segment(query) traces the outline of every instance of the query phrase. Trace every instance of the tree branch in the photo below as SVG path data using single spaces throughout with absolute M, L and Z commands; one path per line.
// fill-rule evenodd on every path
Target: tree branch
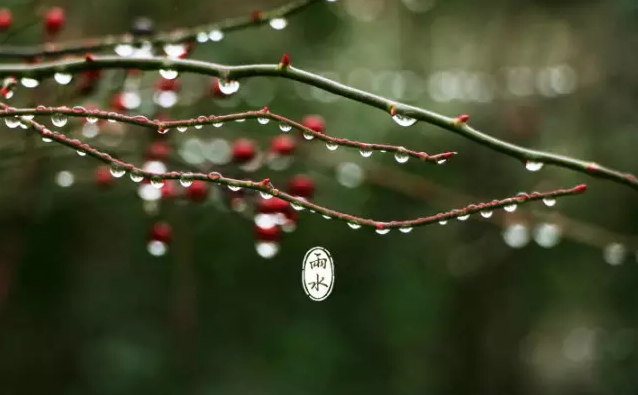
M 150 43 L 154 45 L 173 44 L 192 42 L 198 41 L 198 35 L 215 31 L 223 34 L 265 24 L 275 18 L 282 18 L 290 16 L 310 6 L 324 0 L 293 0 L 284 5 L 267 11 L 256 11 L 250 15 L 227 19 L 221 22 L 192 27 L 175 29 L 170 32 L 160 32 L 150 37 L 136 38 L 129 34 L 58 43 L 48 43 L 44 45 L 24 46 L 0 46 L 0 59 L 19 59 L 52 58 L 64 55 L 81 54 L 88 52 L 97 52 L 113 48 L 120 44 L 139 45 L 143 43 Z
M 403 117 L 403 121 L 413 119 L 439 126 L 489 148 L 522 161 L 531 168 L 537 169 L 546 164 L 570 169 L 587 175 L 613 181 L 638 191 L 638 179 L 634 175 L 602 166 L 597 163 L 541 151 L 524 148 L 485 134 L 469 126 L 465 116 L 450 118 L 424 109 L 393 101 L 365 91 L 353 88 L 310 72 L 288 66 L 284 67 L 280 64 L 272 65 L 254 65 L 230 66 L 199 61 L 162 58 L 125 58 L 114 56 L 87 56 L 86 58 L 55 61 L 31 65 L 0 65 L 0 77 L 14 76 L 37 79 L 50 76 L 56 73 L 75 73 L 88 70 L 113 69 L 169 70 L 179 72 L 186 72 L 219 77 L 228 80 L 235 80 L 256 76 L 267 76 L 291 79 L 385 111 L 395 117 Z

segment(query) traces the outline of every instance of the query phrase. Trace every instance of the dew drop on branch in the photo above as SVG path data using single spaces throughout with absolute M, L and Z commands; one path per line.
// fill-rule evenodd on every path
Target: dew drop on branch
M 194 178 L 192 173 L 185 173 L 181 175 L 179 180 L 180 184 L 184 187 L 188 187 L 192 185 L 194 181 Z
M 161 179 L 161 178 L 153 177 L 155 178 L 151 178 L 150 183 L 154 188 L 159 189 L 163 187 L 164 185 L 164 180 Z
M 457 220 L 461 221 L 465 221 L 471 216 L 468 214 L 464 215 L 462 215 L 457 217 Z
M 267 200 L 272 198 L 273 196 L 270 194 L 266 192 L 262 191 L 260 191 L 260 194 L 262 198 Z
M 219 79 L 219 84 L 218 82 L 219 89 L 221 92 L 227 95 L 233 94 L 237 92 L 238 91 L 240 87 L 240 83 L 237 81 L 231 80 Z
M 81 150 L 78 150 L 76 151 L 79 156 L 83 157 L 87 155 L 87 153 L 86 152 Z
M 361 225 L 353 222 L 348 222 L 348 226 L 353 229 L 360 229 L 361 227 Z
M 128 57 L 133 55 L 134 51 L 134 49 L 132 45 L 128 44 L 118 44 L 120 45 L 115 46 L 114 50 L 117 55 L 123 57 Z
M 215 42 L 219 42 L 220 41 L 224 38 L 224 34 L 221 30 L 217 29 L 213 29 L 208 33 L 208 37 L 211 41 Z
M 323 218 L 328 220 L 332 219 L 330 216 L 326 215 L 322 215 Z
M 413 228 L 411 227 L 402 227 L 398 229 L 400 230 L 399 231 L 403 233 L 407 233 L 406 234 L 411 232 Z
M 228 185 L 228 189 L 234 192 L 240 191 L 242 188 L 243 187 L 235 185 L 229 184 Z
M 511 212 L 509 213 L 516 211 L 517 207 L 517 205 L 515 204 L 509 204 L 511 205 L 506 205 L 503 207 L 506 212 Z
M 51 120 L 53 125 L 57 127 L 62 127 L 66 125 L 68 120 L 67 116 L 63 114 L 56 113 L 56 114 L 51 115 Z
M 395 153 L 395 157 L 394 155 L 396 161 L 401 164 L 405 163 L 409 160 L 409 156 L 407 153 L 403 152 L 403 149 Z
M 184 44 L 166 44 L 163 49 L 167 56 L 171 58 L 178 58 L 182 56 L 186 51 L 186 48 Z
M 283 122 L 279 124 L 279 128 L 283 133 L 287 133 L 291 131 L 292 127 L 292 126 L 286 123 Z
M 198 32 L 196 36 L 196 41 L 199 43 L 203 43 L 207 41 L 208 41 L 209 37 L 207 33 L 205 32 Z
M 301 211 L 305 208 L 304 207 L 297 203 L 292 202 L 290 203 L 292 208 L 297 211 Z
M 86 117 L 86 121 L 91 124 L 94 124 L 98 122 L 98 118 L 97 117 L 93 117 L 89 116 L 90 117 Z
M 403 115 L 399 114 L 395 114 L 392 118 L 397 124 L 403 127 L 408 127 L 413 125 L 416 123 L 416 119 Z
M 310 141 L 314 139 L 314 135 L 308 132 L 305 131 L 301 134 L 303 134 L 303 138 L 308 141 Z
M 441 220 L 440 219 L 439 224 L 442 226 L 446 225 L 448 221 L 446 220 Z
M 112 164 L 110 167 L 110 172 L 113 177 L 117 178 L 121 178 L 126 173 L 126 169 L 123 167 L 117 164 Z
M 17 128 L 20 124 L 20 122 L 19 118 L 15 117 L 5 117 L 5 123 L 7 127 L 13 129 L 13 128 Z
M 39 85 L 39 81 L 35 79 L 24 77 L 26 78 L 21 78 L 21 80 L 20 81 L 23 86 L 27 88 L 34 88 L 38 86 Z
M 177 78 L 178 77 L 178 73 L 176 70 L 164 69 L 160 69 L 159 72 L 162 77 L 168 80 L 172 80 Z
M 480 212 L 480 215 L 484 218 L 488 218 L 492 217 L 493 213 L 493 211 L 489 210 L 484 210 Z
M 138 170 L 131 171 L 129 175 L 131 180 L 136 183 L 141 182 L 144 178 L 143 174 Z
M 259 124 L 264 125 L 268 124 L 270 120 L 269 118 L 265 117 L 258 117 L 257 120 Z
M 365 158 L 369 158 L 372 155 L 373 151 L 369 149 L 362 149 L 364 148 L 360 149 L 360 155 Z
M 556 199 L 554 198 L 550 198 L 548 197 L 543 199 L 543 203 L 548 207 L 553 207 L 556 203 Z
M 525 164 L 525 166 L 528 171 L 535 172 L 541 170 L 543 166 L 543 163 L 541 162 L 527 161 Z
M 55 73 L 54 75 L 54 79 L 58 84 L 62 85 L 66 85 L 70 83 L 72 79 L 72 75 L 71 74 L 61 73 Z
M 339 145 L 333 142 L 327 142 L 326 144 L 326 148 L 331 151 L 334 151 L 338 149 Z
M 213 126 L 216 128 L 219 128 L 223 126 L 223 122 L 216 122 L 214 124 L 213 122 Z
M 377 234 L 384 235 L 389 233 L 390 231 L 390 229 L 389 228 L 385 228 L 381 229 L 377 228 L 375 231 Z
M 284 29 L 287 25 L 288 23 L 286 19 L 284 18 L 274 18 L 269 21 L 270 26 L 274 29 L 276 30 L 280 30 Z

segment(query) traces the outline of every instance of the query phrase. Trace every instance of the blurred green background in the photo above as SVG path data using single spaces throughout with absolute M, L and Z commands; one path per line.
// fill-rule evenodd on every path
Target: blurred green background
M 638 394 L 637 292 L 638 196 L 632 189 L 555 167 L 531 173 L 519 162 L 424 123 L 401 129 L 384 112 L 284 79 L 253 78 L 242 81 L 239 93 L 221 100 L 206 96 L 209 78 L 184 74 L 178 104 L 166 114 L 175 119 L 264 108 L 296 120 L 313 113 L 324 118 L 328 135 L 363 141 L 400 145 L 426 152 L 456 151 L 460 154 L 439 167 L 412 161 L 402 165 L 380 152 L 367 159 L 347 147 L 330 153 L 320 141 L 302 143 L 290 168 L 277 172 L 265 166 L 245 177 L 270 177 L 275 186 L 284 185 L 293 174 L 309 174 L 317 184 L 315 203 L 355 215 L 382 220 L 407 219 L 527 192 L 589 184 L 585 195 L 560 199 L 554 208 L 536 202 L 485 220 L 480 217 L 382 235 L 302 211 L 295 231 L 284 236 L 277 254 L 269 260 L 257 255 L 250 208 L 241 215 L 225 208 L 216 192 L 204 205 L 171 200 L 150 211 L 127 176 L 108 191 L 97 188 L 93 180 L 96 162 L 1 126 L 0 251 L 0 394 L 128 395 L 297 394 Z M 628 172 L 638 173 L 637 56 L 638 1 L 628 0 L 341 0 L 334 3 L 320 2 L 289 19 L 287 28 L 279 31 L 266 25 L 228 34 L 221 42 L 198 44 L 191 58 L 226 64 L 274 63 L 289 52 L 293 65 L 389 98 L 453 116 L 466 112 L 477 129 L 524 146 L 591 160 Z M 126 32 L 140 15 L 151 18 L 157 31 L 208 23 L 281 5 L 286 1 L 250 0 L 179 1 L 172 0 L 24 2 L 8 1 L 18 33 L 0 35 L 5 44 L 34 44 L 43 38 L 37 10 L 54 4 L 66 8 L 68 22 L 59 41 Z M 278 127 L 249 121 L 168 136 L 175 149 L 174 166 L 220 171 L 231 176 L 243 175 L 242 170 L 213 163 L 225 153 L 223 139 L 252 138 L 265 150 Z M 336 262 L 334 293 L 324 302 L 312 302 L 304 293 L 299 280 L 304 253 L 313 246 L 327 247 Z M 50 80 L 36 90 L 18 90 L 10 105 L 108 105 L 114 84 L 105 83 L 89 98 L 73 95 L 73 86 L 58 87 Z M 141 167 L 150 131 L 126 126 L 112 152 Z M 172 224 L 174 239 L 165 255 L 156 258 L 147 251 L 147 231 L 158 219 Z M 152 87 L 158 74 L 149 72 L 141 76 L 142 107 L 136 112 L 153 116 Z M 82 137 L 80 123 L 72 121 L 60 131 Z M 122 73 L 110 72 L 106 81 L 116 81 Z

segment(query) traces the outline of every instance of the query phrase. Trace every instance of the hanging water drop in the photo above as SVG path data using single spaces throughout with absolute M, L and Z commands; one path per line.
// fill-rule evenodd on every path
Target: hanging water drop
M 215 122 L 217 123 L 213 123 L 213 126 L 216 128 L 221 128 L 219 127 L 223 126 L 223 122 Z
M 493 211 L 489 210 L 484 210 L 480 212 L 480 215 L 484 218 L 488 218 L 492 217 L 493 213 Z
M 114 50 L 116 54 L 122 57 L 127 57 L 131 56 L 134 52 L 134 47 L 128 44 L 120 44 L 115 47 Z
M 397 124 L 403 127 L 408 127 L 413 125 L 416 123 L 416 119 L 399 114 L 395 114 L 392 118 Z
M 159 72 L 162 77 L 168 80 L 172 80 L 178 77 L 178 72 L 174 70 L 160 69 Z
M 229 95 L 235 93 L 239 90 L 240 84 L 238 81 L 219 79 L 219 81 L 218 85 L 221 92 L 227 95 Z
M 234 192 L 236 192 L 242 189 L 242 187 L 240 186 L 229 184 L 228 185 L 228 189 Z
M 384 235 L 390 232 L 390 229 L 388 228 L 382 228 L 380 229 L 378 228 L 374 231 L 377 231 L 375 232 L 381 235 Z
M 445 163 L 447 160 L 445 159 L 440 159 L 442 160 L 438 160 L 437 163 L 438 164 L 440 165 Z
M 333 219 L 329 216 L 327 215 L 323 215 L 321 216 L 325 219 L 329 219 L 327 220 Z
M 177 129 L 179 132 L 183 133 L 187 131 L 188 127 L 186 126 L 178 126 Z
M 259 124 L 264 125 L 268 124 L 270 120 L 269 118 L 263 117 L 258 117 L 257 120 Z
M 46 137 L 43 136 L 42 139 L 43 142 L 48 143 L 54 141 L 50 138 Z
M 91 124 L 94 124 L 98 122 L 98 118 L 96 117 L 92 117 L 88 116 L 90 117 L 86 117 L 86 121 Z
M 137 170 L 131 171 L 129 175 L 131 180 L 136 183 L 141 182 L 144 178 L 143 174 L 139 171 Z
M 78 150 L 76 151 L 78 155 L 83 157 L 87 155 L 86 152 L 85 152 L 81 150 Z
M 235 122 L 240 123 L 245 122 L 245 118 L 238 118 L 240 119 L 236 119 Z
M 409 159 L 409 155 L 402 150 L 404 149 L 402 149 L 394 154 L 396 155 L 394 156 L 396 161 L 401 164 L 406 163 Z
M 303 138 L 308 141 L 310 141 L 314 139 L 314 135 L 308 132 L 305 131 L 301 134 L 303 134 Z
M 369 158 L 372 155 L 373 151 L 369 149 L 367 149 L 361 148 L 360 151 L 361 156 L 365 158 Z
M 282 18 L 274 18 L 269 21 L 270 26 L 274 29 L 276 30 L 280 30 L 284 29 L 287 25 L 288 23 L 286 19 Z
M 468 214 L 464 215 L 462 215 L 457 217 L 457 220 L 462 221 L 468 220 L 467 219 L 471 216 Z
M 13 129 L 13 128 L 17 128 L 20 124 L 20 120 L 16 117 L 6 117 L 5 119 L 5 123 L 7 127 Z
M 123 167 L 117 164 L 112 164 L 110 168 L 110 172 L 113 177 L 117 178 L 121 178 L 126 173 L 126 169 Z
M 167 134 L 169 130 L 169 128 L 161 127 L 160 126 L 157 130 L 159 134 Z
M 331 151 L 334 151 L 338 149 L 339 145 L 333 142 L 327 142 L 326 144 L 326 148 Z
M 406 233 L 406 234 L 411 232 L 413 228 L 411 227 L 402 227 L 398 229 L 401 231 L 399 232 L 405 233 Z
M 266 192 L 262 191 L 260 191 L 260 194 L 262 198 L 267 200 L 272 198 L 273 196 L 270 194 Z
M 185 45 L 181 44 L 166 44 L 163 49 L 167 56 L 171 58 L 179 58 L 186 53 L 186 49 Z
M 538 171 L 543 167 L 543 163 L 541 162 L 527 161 L 525 164 L 526 169 L 529 171 L 534 172 Z
M 66 125 L 68 120 L 67 116 L 63 114 L 56 113 L 56 114 L 51 115 L 51 120 L 53 125 L 57 127 L 62 127 Z
M 548 197 L 543 199 L 543 203 L 548 207 L 551 207 L 555 205 L 556 203 L 556 199 L 554 198 L 550 198 Z
M 180 184 L 184 187 L 188 187 L 192 185 L 194 181 L 194 178 L 192 173 L 185 173 L 181 175 L 179 180 Z
M 283 122 L 279 124 L 279 128 L 282 132 L 287 133 L 291 131 L 292 127 L 292 126 L 286 123 Z
M 155 177 L 150 180 L 150 183 L 154 188 L 159 189 L 163 187 L 164 185 L 164 181 L 160 178 Z
M 444 225 L 446 225 L 448 221 L 446 220 L 441 220 L 440 219 L 439 224 L 443 226 Z
M 292 202 L 290 203 L 292 208 L 297 211 L 300 211 L 304 209 L 304 207 L 296 203 L 292 203 Z
M 210 31 L 208 35 L 209 39 L 214 42 L 218 42 L 222 40 L 224 36 L 223 32 L 221 30 L 217 29 L 214 29 Z
M 510 212 L 510 213 L 515 211 L 517 209 L 517 205 L 515 204 L 511 204 L 503 207 L 505 211 Z
M 196 41 L 199 43 L 203 43 L 207 41 L 208 41 L 209 37 L 207 33 L 205 32 L 198 32 L 196 36 Z
M 22 78 L 20 81 L 23 86 L 27 88 L 34 88 L 38 86 L 39 85 L 39 81 L 35 79 L 24 77 L 26 78 Z
M 70 83 L 72 79 L 72 75 L 71 74 L 61 73 L 55 73 L 54 76 L 55 81 L 61 85 L 66 85 Z

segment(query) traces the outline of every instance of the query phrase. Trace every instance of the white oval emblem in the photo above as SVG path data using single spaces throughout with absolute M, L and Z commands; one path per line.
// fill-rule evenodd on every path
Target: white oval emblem
M 324 247 L 314 247 L 307 252 L 304 258 L 302 270 L 302 282 L 305 293 L 314 301 L 321 301 L 326 299 L 331 293 L 333 289 L 335 276 L 334 263 L 330 254 Z

